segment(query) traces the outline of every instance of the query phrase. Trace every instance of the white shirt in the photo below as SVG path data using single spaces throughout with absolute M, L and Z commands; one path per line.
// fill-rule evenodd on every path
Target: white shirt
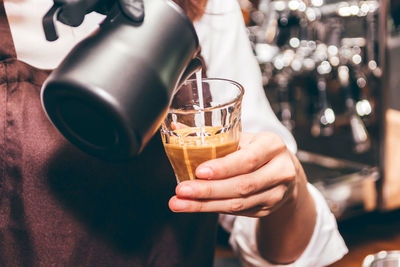
M 219 77 L 234 80 L 242 84 L 245 90 L 242 106 L 242 119 L 243 131 L 248 132 L 271 131 L 276 133 L 282 137 L 290 151 L 296 152 L 297 148 L 292 135 L 278 120 L 267 101 L 262 84 L 260 68 L 251 48 L 242 16 L 237 0 L 209 0 L 206 13 L 199 22 L 195 23 L 196 30 L 202 47 L 202 54 L 207 64 L 207 76 L 212 77 Z M 307 247 L 300 257 L 292 264 L 279 266 L 308 267 L 319 267 L 328 265 L 340 259 L 348 250 L 341 236 L 338 231 L 336 221 L 321 193 L 312 185 L 308 184 L 309 191 L 315 201 L 317 213 L 316 223 L 312 237 Z M 241 260 L 244 266 L 261 266 L 265 267 L 276 266 L 267 262 L 258 254 L 255 231 L 257 219 L 253 218 L 228 215 L 220 215 L 220 223 L 230 234 L 230 244 Z
M 267 100 L 262 85 L 260 69 L 251 49 L 239 5 L 236 0 L 208 0 L 207 12 L 195 25 L 202 49 L 202 53 L 207 65 L 207 77 L 217 77 L 235 80 L 243 85 L 245 90 L 242 106 L 242 120 L 243 130 L 247 132 L 272 131 L 281 136 L 291 151 L 296 153 L 296 144 L 290 132 L 278 121 Z M 41 69 L 54 69 L 73 46 L 92 32 L 102 20 L 104 16 L 94 13 L 87 15 L 83 24 L 76 28 L 69 27 L 60 23 L 56 23 L 60 37 L 57 41 L 50 43 L 46 42 L 40 20 L 52 4 L 52 0 L 5 0 L 5 7 L 18 57 L 22 61 Z M 349 251 L 338 231 L 336 221 L 320 192 L 309 183 L 308 188 L 315 202 L 317 217 L 312 237 L 306 249 L 295 263 L 287 265 L 273 265 L 264 260 L 258 253 L 255 236 L 255 226 L 258 219 L 254 218 L 226 215 L 220 215 L 220 223 L 230 234 L 230 244 L 241 260 L 244 266 L 264 266 L 320 267 L 328 265 L 336 261 Z

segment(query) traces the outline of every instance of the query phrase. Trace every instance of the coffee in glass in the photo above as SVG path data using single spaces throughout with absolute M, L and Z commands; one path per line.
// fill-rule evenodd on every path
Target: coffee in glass
M 236 82 L 224 79 L 203 79 L 202 81 L 194 80 L 187 80 L 177 91 L 172 99 L 168 114 L 161 127 L 161 133 L 164 146 L 167 155 L 174 170 L 178 183 L 185 180 L 196 179 L 195 170 L 202 162 L 224 156 L 237 150 L 241 129 L 241 103 L 244 91 L 242 86 Z

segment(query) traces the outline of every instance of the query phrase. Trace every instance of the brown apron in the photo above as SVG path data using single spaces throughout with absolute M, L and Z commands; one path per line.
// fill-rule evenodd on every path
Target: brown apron
M 202 267 L 212 265 L 217 221 L 217 214 L 174 214 L 168 208 L 168 200 L 173 195 L 176 184 L 174 176 L 166 157 L 158 133 L 140 156 L 127 163 L 119 164 L 104 162 L 91 157 L 80 151 L 63 138 L 49 122 L 42 109 L 40 102 L 40 86 L 50 72 L 38 69 L 17 60 L 2 0 L 0 0 L 0 266 L 47 266 L 167 266 Z

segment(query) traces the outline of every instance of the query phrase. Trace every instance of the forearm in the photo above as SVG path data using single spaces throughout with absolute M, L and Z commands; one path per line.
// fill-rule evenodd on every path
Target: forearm
M 314 201 L 307 188 L 307 181 L 303 170 L 296 158 L 298 174 L 292 197 L 285 202 L 281 207 L 269 215 L 259 219 L 257 230 L 257 245 L 261 256 L 271 263 L 277 263 L 281 264 L 290 263 L 296 260 L 302 253 L 307 246 L 313 234 L 316 218 L 316 211 Z

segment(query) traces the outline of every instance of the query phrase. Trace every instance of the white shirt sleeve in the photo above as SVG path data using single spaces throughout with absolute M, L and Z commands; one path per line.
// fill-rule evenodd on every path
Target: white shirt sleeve
M 229 241 L 233 249 L 240 259 L 244 267 L 276 267 L 283 266 L 290 267 L 319 267 L 326 266 L 342 258 L 348 251 L 348 250 L 337 228 L 336 220 L 334 216 L 330 211 L 321 193 L 312 185 L 308 183 L 308 188 L 315 202 L 316 206 L 317 216 L 313 234 L 309 243 L 300 257 L 293 263 L 285 265 L 279 265 L 271 264 L 259 255 L 256 243 L 256 230 L 257 218 L 244 217 L 238 216 L 221 216 L 220 221 L 224 227 L 232 227 L 226 229 L 231 231 L 230 239 Z
M 296 152 L 296 143 L 290 132 L 279 122 L 266 98 L 262 84 L 260 69 L 249 42 L 239 5 L 236 0 L 209 0 L 206 13 L 200 21 L 195 24 L 202 48 L 202 54 L 207 65 L 207 77 L 217 77 L 235 80 L 243 85 L 245 92 L 242 107 L 242 119 L 243 131 L 249 132 L 270 131 L 274 132 L 281 136 L 290 150 Z M 317 219 L 312 237 L 306 249 L 298 260 L 292 264 L 280 266 L 306 267 L 318 267 L 327 265 L 336 261 L 347 253 L 347 247 L 338 231 L 335 218 L 329 209 L 324 198 L 316 188 L 309 184 L 308 188 L 316 203 Z M 278 266 L 269 263 L 258 254 L 255 237 L 255 230 L 258 219 L 254 218 L 226 215 L 220 215 L 220 223 L 230 234 L 230 244 L 241 260 L 244 266 Z

